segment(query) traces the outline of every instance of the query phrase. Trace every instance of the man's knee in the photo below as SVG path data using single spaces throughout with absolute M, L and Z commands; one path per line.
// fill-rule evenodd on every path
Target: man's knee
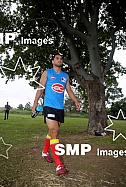
M 58 137 L 59 129 L 60 128 L 52 127 L 48 129 L 50 130 L 49 131 L 52 139 L 56 139 Z
M 59 123 L 57 121 L 48 119 L 47 117 L 46 119 L 47 125 L 49 129 L 49 132 L 51 136 L 51 138 L 56 138 L 58 134 L 59 130 Z
M 59 132 L 58 128 L 52 128 L 54 127 L 50 128 L 50 133 L 53 134 L 51 133 L 55 134 L 58 134 L 58 130 Z

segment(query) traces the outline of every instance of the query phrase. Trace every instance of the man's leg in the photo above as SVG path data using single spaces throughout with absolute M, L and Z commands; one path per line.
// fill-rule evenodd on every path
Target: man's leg
M 4 120 L 6 120 L 6 109 L 5 112 Z
M 53 161 L 48 152 L 48 151 L 50 147 L 50 143 L 51 137 L 49 131 L 48 134 L 46 136 L 44 146 L 42 153 L 42 158 L 43 156 L 46 160 L 48 162 L 52 163 Z
M 9 110 L 7 110 L 7 119 L 8 121 L 9 114 Z
M 51 135 L 50 137 L 49 132 L 46 136 L 43 150 L 43 153 L 47 153 L 50 147 L 50 143 Z
M 55 162 L 57 175 L 59 175 L 67 173 L 67 171 L 64 167 L 62 162 L 61 161 L 60 156 L 55 153 L 57 150 L 55 148 L 56 145 L 59 144 L 59 140 L 58 136 L 59 130 L 59 122 L 57 122 L 57 121 L 46 118 L 46 122 L 49 129 L 51 138 L 50 143 L 50 145 L 52 152 Z

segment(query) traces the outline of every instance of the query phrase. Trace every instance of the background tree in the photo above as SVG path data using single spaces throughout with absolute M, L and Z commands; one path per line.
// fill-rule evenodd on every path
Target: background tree
M 69 113 L 67 112 L 74 112 L 72 113 L 76 112 L 76 108 L 73 101 L 69 98 L 67 98 L 65 102 L 65 112 Z
M 71 99 L 68 95 L 67 93 L 65 96 L 65 111 L 68 112 L 76 113 L 77 112 L 75 104 L 73 100 L 71 100 Z M 76 90 L 73 86 L 72 89 L 75 95 L 78 99 L 78 100 L 81 105 L 81 111 L 87 111 L 87 106 L 85 104 L 85 97 L 83 97 L 81 91 L 80 93 L 77 88 Z
M 24 108 L 22 104 L 18 104 L 20 105 L 16 108 L 18 109 L 21 110 L 25 109 Z
M 16 45 L 16 43 L 11 43 L 10 47 L 14 49 L 14 54 L 11 59 L 8 52 L 8 46 L 2 46 L 1 51 L 6 53 L 6 58 L 3 65 L 13 67 L 13 61 L 16 61 L 18 56 L 22 56 L 24 63 L 28 66 L 34 65 L 32 66 L 41 65 L 42 70 L 51 66 L 47 60 L 51 52 L 55 49 L 59 49 L 64 55 L 64 63 L 69 66 L 64 66 L 65 70 L 70 74 L 74 73 L 74 77 L 83 89 L 85 89 L 89 105 L 89 114 L 88 133 L 94 134 L 95 130 L 103 131 L 104 127 L 107 125 L 107 121 L 105 103 L 105 89 L 107 86 L 107 80 L 105 83 L 105 78 L 111 77 L 111 70 L 123 73 L 126 71 L 122 68 L 118 67 L 119 64 L 114 63 L 113 58 L 115 48 L 121 46 L 125 47 L 125 38 L 126 34 L 125 29 L 125 17 L 126 11 L 125 2 L 122 0 L 99 0 L 59 0 L 51 1 L 42 0 L 38 1 L 34 0 L 29 1 L 25 0 L 15 1 L 17 4 L 17 12 L 15 11 L 12 16 L 9 9 L 10 5 L 9 0 L 4 2 L 6 2 L 6 6 L 1 5 L 2 19 L 1 25 L 4 31 L 10 30 L 18 33 L 17 42 L 21 40 L 21 37 L 28 38 L 48 38 L 48 43 L 41 46 L 36 45 Z M 16 72 L 10 75 L 7 71 L 6 73 L 7 79 L 12 78 L 17 74 L 22 77 L 25 71 L 20 67 Z M 26 75 L 27 80 L 31 78 L 35 72 L 35 69 L 33 72 Z M 49 45 L 49 39 L 53 37 L 53 44 Z M 40 77 L 41 72 L 39 72 L 37 77 Z M 2 16 L 4 11 L 4 17 Z
M 123 109 L 122 110 L 125 118 L 126 114 L 126 97 L 124 98 L 119 101 L 113 102 L 109 110 L 109 114 L 113 116 L 117 116 L 119 111 L 119 109 Z M 120 114 L 119 119 L 123 119 L 123 118 Z
M 31 111 L 32 107 L 30 102 L 26 103 L 26 104 L 24 108 L 24 110 L 26 110 Z

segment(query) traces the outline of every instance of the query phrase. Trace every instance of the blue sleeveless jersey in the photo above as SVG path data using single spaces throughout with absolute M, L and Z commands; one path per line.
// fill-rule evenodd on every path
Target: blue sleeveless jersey
M 44 105 L 45 106 L 46 106 L 58 109 L 64 109 L 64 94 L 66 87 L 66 86 L 68 79 L 68 75 L 62 71 L 59 73 L 57 73 L 52 67 L 51 69 L 47 69 L 47 79 L 45 87 Z

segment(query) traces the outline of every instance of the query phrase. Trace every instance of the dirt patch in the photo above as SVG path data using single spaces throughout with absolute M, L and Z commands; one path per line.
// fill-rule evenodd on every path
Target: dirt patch
M 40 158 L 41 160 L 42 165 L 44 165 L 44 169 L 40 169 L 34 170 L 34 180 L 33 180 L 31 185 L 33 186 L 52 187 L 56 186 L 67 187 L 126 187 L 126 156 L 118 156 L 118 158 L 114 158 L 113 156 L 98 156 L 97 153 L 97 149 L 104 150 L 112 150 L 111 145 L 105 146 L 93 145 L 91 151 L 84 156 L 80 155 L 68 156 L 66 155 L 62 156 L 62 158 L 66 167 L 67 167 L 69 171 L 67 175 L 58 177 L 55 173 L 55 168 L 54 164 L 50 164 L 45 162 L 46 161 Z M 81 138 L 77 140 L 76 141 L 76 136 L 73 135 L 68 138 L 67 136 L 67 142 L 75 143 L 73 142 L 81 143 Z M 125 150 L 124 149 L 124 147 L 116 146 L 116 149 L 120 150 L 121 149 Z M 64 144 L 66 143 L 65 138 L 60 138 L 63 140 Z M 37 154 L 38 150 L 34 150 Z
M 55 163 L 47 163 L 41 156 L 41 151 L 43 146 L 41 140 L 37 138 L 35 144 L 28 149 L 20 150 L 8 160 L 8 164 L 3 168 L 0 183 L 1 187 L 59 187 L 57 186 L 64 187 L 126 187 L 126 156 L 118 156 L 118 158 L 114 158 L 113 156 L 97 156 L 97 149 L 104 150 L 112 150 L 112 144 L 106 145 L 108 146 L 100 144 L 90 143 L 89 137 L 81 132 L 81 135 L 77 133 L 67 136 L 61 136 L 61 142 L 65 145 L 69 143 L 73 144 L 78 143 L 79 145 L 83 143 L 87 143 L 91 144 L 92 148 L 90 152 L 85 155 L 64 155 L 61 157 L 66 167 L 70 171 L 65 175 L 60 177 L 56 175 L 55 168 Z M 120 147 L 120 144 L 113 149 L 121 150 L 125 150 L 125 146 Z M 98 142 L 102 140 L 101 138 L 98 138 Z M 5 160 L 3 160 L 3 165 L 5 165 Z M 12 173 L 12 175 L 9 174 Z

